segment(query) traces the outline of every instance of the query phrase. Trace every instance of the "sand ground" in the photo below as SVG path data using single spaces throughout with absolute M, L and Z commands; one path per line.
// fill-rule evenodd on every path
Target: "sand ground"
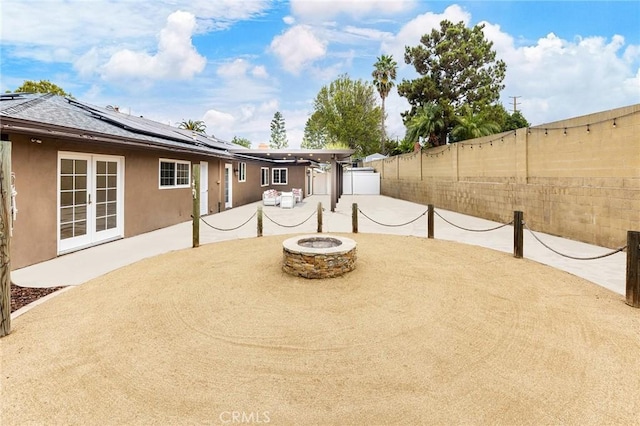
M 562 271 L 493 250 L 446 241 L 394 235 L 347 234 L 358 242 L 357 270 L 339 278 L 311 281 L 284 274 L 280 268 L 284 235 L 222 242 L 162 255 L 130 265 L 60 294 L 13 320 L 13 333 L 1 340 L 1 425 L 46 424 L 61 425 L 233 424 L 233 419 L 252 423 L 341 425 L 348 424 L 640 424 L 640 310 L 627 306 L 622 296 Z

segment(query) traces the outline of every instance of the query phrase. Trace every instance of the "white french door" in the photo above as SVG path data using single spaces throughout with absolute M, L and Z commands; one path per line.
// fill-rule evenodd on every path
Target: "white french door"
M 122 237 L 124 226 L 123 171 L 124 157 L 60 152 L 58 156 L 58 250 L 59 254 L 106 241 Z
M 208 174 L 208 162 L 202 161 L 200 164 L 200 215 L 206 215 L 209 213 L 208 200 L 209 193 Z
M 232 164 L 226 163 L 224 171 L 224 190 L 225 208 L 232 208 Z

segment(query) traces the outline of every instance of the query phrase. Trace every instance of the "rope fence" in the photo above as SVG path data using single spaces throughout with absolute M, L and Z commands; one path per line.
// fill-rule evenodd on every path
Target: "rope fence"
M 358 208 L 358 210 L 357 211 L 369 220 L 379 225 L 387 227 L 400 227 L 405 226 L 412 223 L 416 221 L 427 214 L 427 210 L 414 219 L 411 220 L 400 224 L 385 224 L 373 219 L 367 215 Z
M 472 229 L 463 227 L 455 224 L 445 218 L 440 214 L 436 211 L 434 211 L 435 214 L 444 221 L 450 225 L 455 227 L 459 229 L 471 232 L 488 232 L 503 228 L 504 227 L 509 226 L 514 224 L 513 220 L 507 223 L 499 225 L 495 227 L 484 229 Z
M 233 231 L 238 229 L 242 227 L 251 221 L 256 215 L 256 213 L 254 213 L 254 214 L 241 224 L 235 227 L 229 228 L 221 228 L 214 226 L 206 221 L 205 222 L 204 218 L 200 217 L 201 221 L 209 227 L 215 230 L 225 232 Z
M 579 257 L 566 254 L 559 251 L 551 247 L 544 242 L 530 229 L 526 223 L 522 223 L 525 227 L 534 238 L 543 246 L 554 253 L 560 256 L 571 259 L 576 260 L 598 260 L 626 250 L 628 245 L 626 245 L 610 252 L 601 255 L 589 257 Z
M 286 228 L 294 228 L 302 225 L 308 221 L 315 215 L 316 215 L 316 212 L 314 212 L 301 222 L 298 223 L 293 225 L 289 225 L 280 223 L 276 221 L 271 218 L 265 213 L 263 212 L 264 217 L 265 217 L 270 221 L 278 226 Z
M 627 304 L 640 309 L 640 232 L 628 231 L 627 245 L 600 255 L 582 257 L 563 253 L 543 241 L 525 222 L 521 211 L 514 211 L 514 219 L 507 223 L 503 223 L 489 228 L 475 229 L 458 225 L 444 217 L 430 204 L 427 210 L 421 213 L 416 217 L 401 223 L 385 223 L 368 215 L 359 208 L 355 202 L 352 206 L 352 233 L 358 233 L 358 215 L 361 215 L 370 221 L 380 226 L 389 227 L 400 227 L 410 225 L 426 215 L 427 219 L 427 238 L 433 238 L 434 232 L 434 214 L 451 226 L 469 232 L 486 232 L 495 231 L 508 226 L 513 226 L 514 257 L 523 258 L 523 247 L 524 243 L 523 230 L 526 229 L 537 242 L 550 251 L 565 258 L 581 261 L 599 260 L 627 250 L 627 280 L 626 294 Z M 277 226 L 285 228 L 296 228 L 308 222 L 315 214 L 317 218 L 317 232 L 322 234 L 323 212 L 322 204 L 318 203 L 318 208 L 302 221 L 292 224 L 279 222 L 265 213 L 261 206 L 246 220 L 237 226 L 226 228 L 214 226 L 201 217 L 197 216 L 206 226 L 218 231 L 227 232 L 236 230 L 246 225 L 257 216 L 257 236 L 262 237 L 262 218 L 264 217 Z M 198 223 L 193 215 L 194 223 Z

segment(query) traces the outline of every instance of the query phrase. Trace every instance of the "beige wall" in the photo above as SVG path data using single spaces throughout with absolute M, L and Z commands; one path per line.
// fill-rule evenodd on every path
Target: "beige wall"
M 367 163 L 381 173 L 381 190 L 383 194 L 425 204 L 431 203 L 437 207 L 503 222 L 511 221 L 514 210 L 522 210 L 527 224 L 533 229 L 612 248 L 626 245 L 626 231 L 640 229 L 640 104 L 605 112 L 537 126 L 529 130 L 523 129 L 427 150 L 420 155 L 410 154 Z

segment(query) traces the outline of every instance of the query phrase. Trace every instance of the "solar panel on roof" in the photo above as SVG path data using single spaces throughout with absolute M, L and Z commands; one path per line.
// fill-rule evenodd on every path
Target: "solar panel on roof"
M 5 94 L 0 94 L 0 100 L 11 99 L 15 99 L 21 97 L 25 96 L 24 95 L 23 93 L 3 93 Z

